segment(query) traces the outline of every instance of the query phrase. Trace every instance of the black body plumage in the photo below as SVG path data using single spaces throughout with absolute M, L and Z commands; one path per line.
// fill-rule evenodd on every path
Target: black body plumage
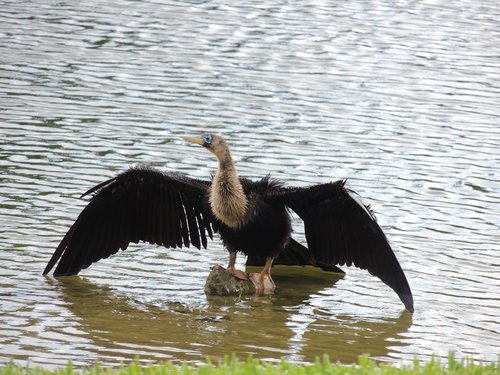
M 127 248 L 129 243 L 143 241 L 169 248 L 189 247 L 206 248 L 214 232 L 218 232 L 228 250 L 246 253 L 250 264 L 258 264 L 268 257 L 277 257 L 275 263 L 292 264 L 312 264 L 327 270 L 337 265 L 355 265 L 378 277 L 396 292 L 409 311 L 413 311 L 413 298 L 406 278 L 385 236 L 368 207 L 362 205 L 345 186 L 345 180 L 308 187 L 288 187 L 268 177 L 256 182 L 245 179 L 239 179 L 249 203 L 243 224 L 238 228 L 230 228 L 215 217 L 210 207 L 209 194 L 212 182 L 187 177 L 176 173 L 164 173 L 150 168 L 140 167 L 131 169 L 91 189 L 82 196 L 92 194 L 92 198 L 62 240 L 44 270 L 45 275 L 57 264 L 54 276 L 76 274 L 93 263 Z M 303 220 L 308 249 L 291 238 L 291 226 L 289 210 L 293 210 Z
M 290 235 L 292 230 L 290 217 L 285 205 L 282 202 L 270 199 L 275 191 L 281 188 L 281 183 L 267 177 L 259 181 L 255 182 L 245 179 L 241 179 L 242 185 L 249 202 L 249 209 L 245 222 L 241 227 L 236 229 L 228 227 L 221 222 L 217 221 L 218 231 L 225 246 L 230 251 L 238 251 L 247 255 L 253 255 L 264 262 L 267 257 L 275 258 L 283 251 L 288 243 Z

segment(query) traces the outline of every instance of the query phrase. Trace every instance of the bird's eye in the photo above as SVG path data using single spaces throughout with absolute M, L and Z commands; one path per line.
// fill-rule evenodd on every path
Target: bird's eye
M 203 138 L 204 143 L 208 145 L 211 144 L 212 140 L 212 136 L 210 135 L 205 135 Z

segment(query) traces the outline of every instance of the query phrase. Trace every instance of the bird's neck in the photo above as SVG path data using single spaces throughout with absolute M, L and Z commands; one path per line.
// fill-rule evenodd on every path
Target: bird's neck
M 217 218 L 226 225 L 233 228 L 237 228 L 241 226 L 244 220 L 247 211 L 248 203 L 241 183 L 237 174 L 236 169 L 229 150 L 220 155 L 217 155 L 219 162 L 219 167 L 214 177 L 210 194 L 210 202 L 212 210 Z

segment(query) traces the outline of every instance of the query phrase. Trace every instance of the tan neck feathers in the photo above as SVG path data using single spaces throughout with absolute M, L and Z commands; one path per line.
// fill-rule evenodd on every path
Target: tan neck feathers
M 243 222 L 247 211 L 248 203 L 228 148 L 223 152 L 216 154 L 219 160 L 219 168 L 215 175 L 212 185 L 210 195 L 210 201 L 211 207 L 216 217 L 229 227 L 236 228 L 240 227 Z

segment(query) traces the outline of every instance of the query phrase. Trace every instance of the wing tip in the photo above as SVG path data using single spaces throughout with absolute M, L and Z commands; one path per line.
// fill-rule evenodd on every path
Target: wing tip
M 52 269 L 56 263 L 57 263 L 61 256 L 64 249 L 64 245 L 63 247 L 62 245 L 63 240 L 56 250 L 47 264 L 42 274 L 43 275 L 47 275 Z
M 414 313 L 414 305 L 413 298 L 411 294 L 401 294 L 399 296 L 405 307 L 410 313 Z

